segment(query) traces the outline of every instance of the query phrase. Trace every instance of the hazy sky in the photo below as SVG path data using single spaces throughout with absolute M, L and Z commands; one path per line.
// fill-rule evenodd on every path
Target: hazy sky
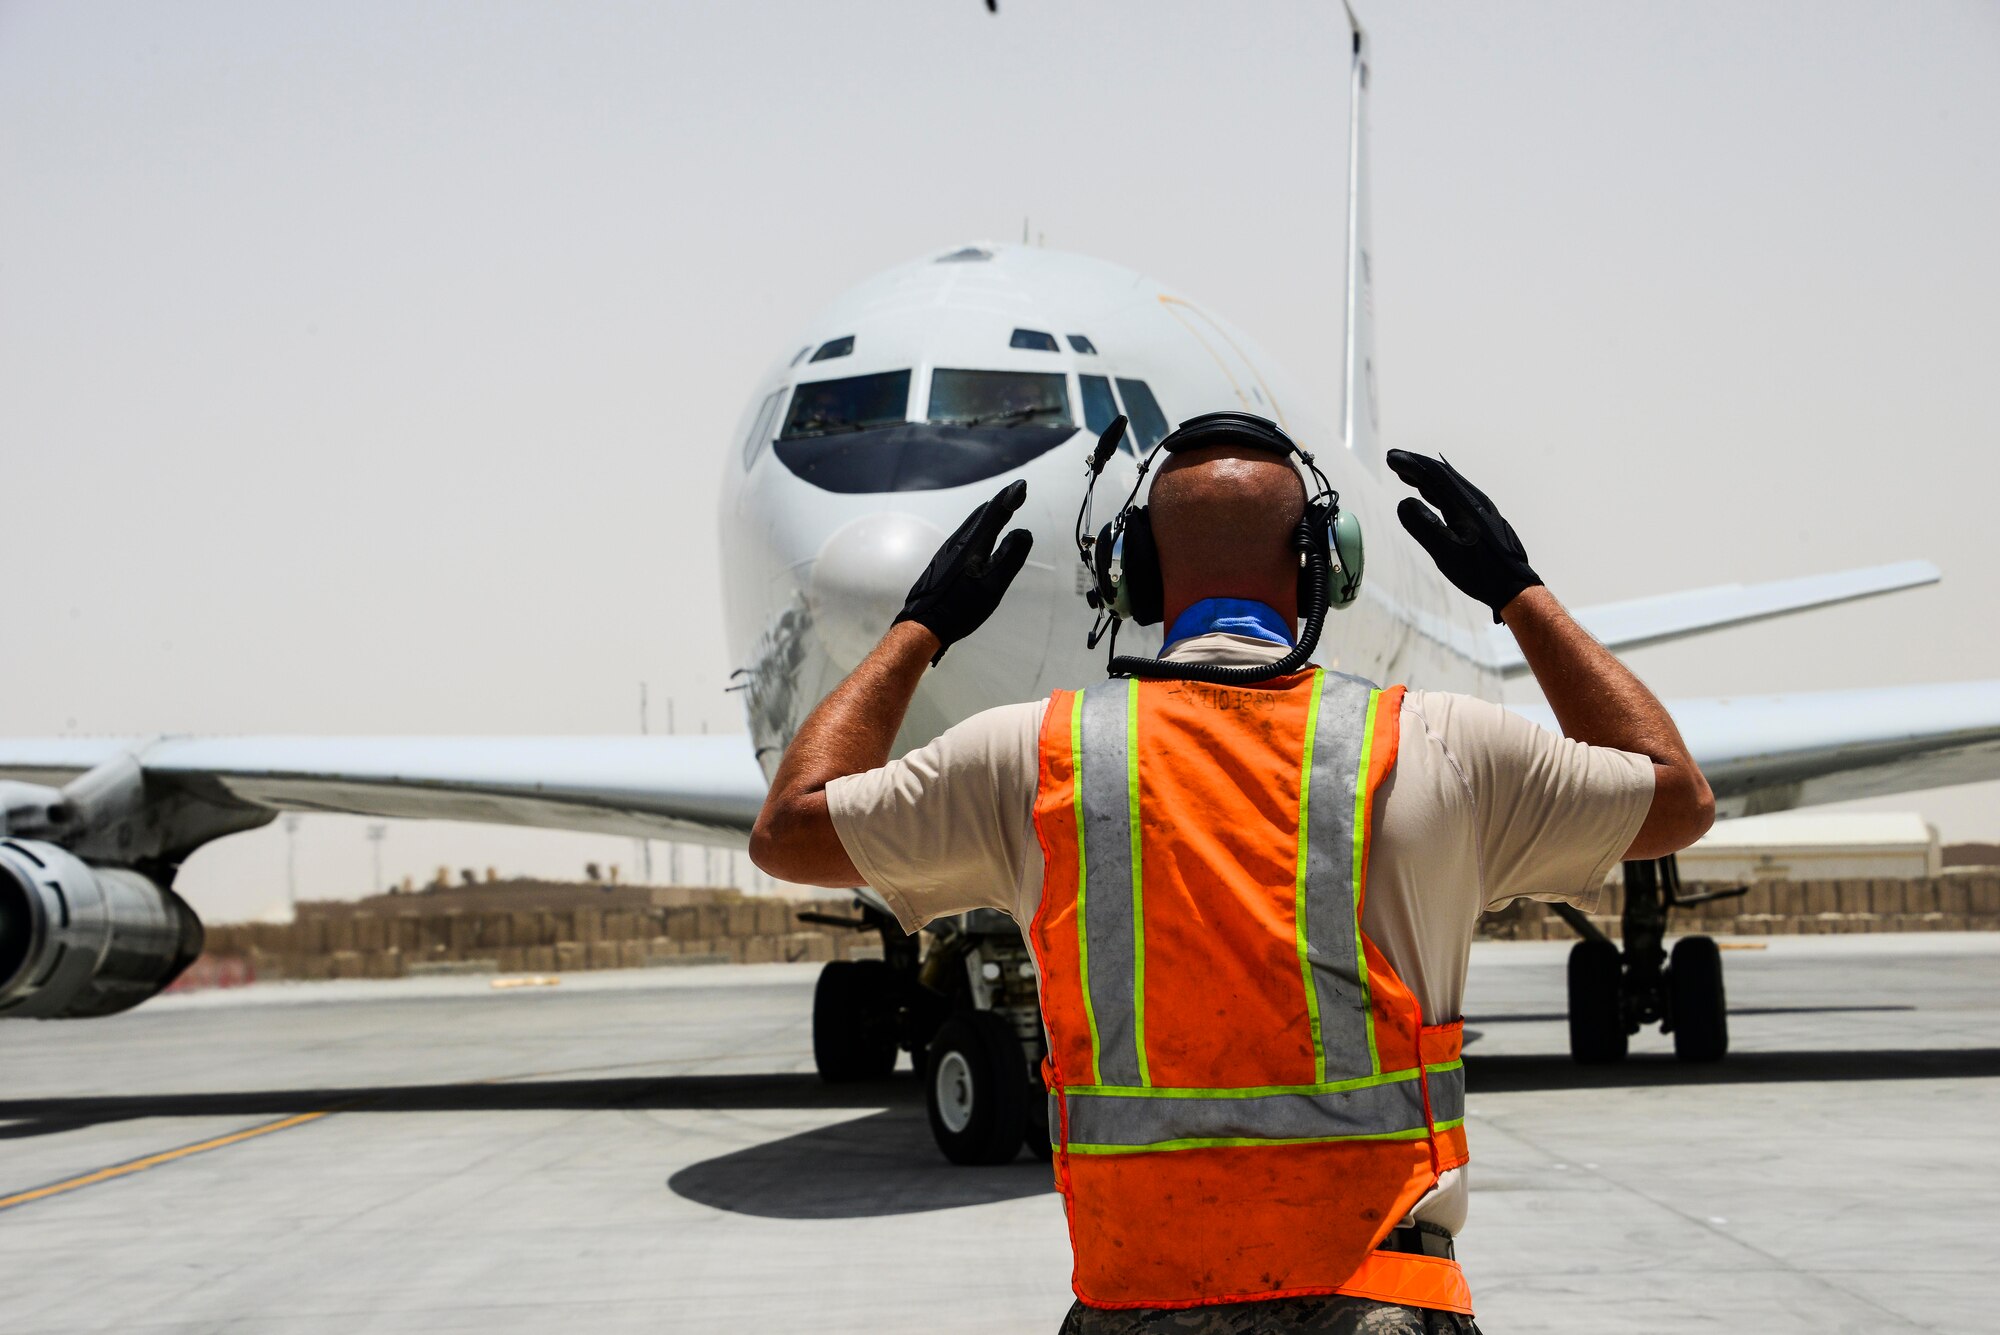
M 1018 239 L 1025 214 L 1050 245 L 1130 264 L 1216 308 L 1337 401 L 1345 54 L 1338 4 L 1052 4 L 1030 0 L 789 5 L 241 3 L 0 6 L 0 419 L 8 503 L 0 537 L 7 647 L 0 734 L 196 732 L 599 732 L 635 730 L 640 680 L 688 726 L 740 730 L 720 628 L 715 499 L 753 376 L 820 304 L 875 271 L 963 239 Z M 1385 444 L 1447 453 L 1504 505 L 1548 582 L 1572 604 L 1924 556 L 1946 568 L 1942 587 L 1635 654 L 1632 662 L 1666 696 L 2000 677 L 1990 516 L 2000 471 L 2000 7 L 1869 4 L 1370 5 L 1380 386 Z M 573 873 L 586 857 L 631 862 L 629 841 L 399 823 L 383 849 L 392 876 L 464 864 Z M 274 828 L 209 847 L 189 863 L 182 886 L 211 919 L 258 912 L 283 898 L 285 837 Z M 357 894 L 371 875 L 360 820 L 320 817 L 298 835 L 303 893 Z M 1951 837 L 2000 836 L 1999 784 L 1875 803 L 1922 810 Z

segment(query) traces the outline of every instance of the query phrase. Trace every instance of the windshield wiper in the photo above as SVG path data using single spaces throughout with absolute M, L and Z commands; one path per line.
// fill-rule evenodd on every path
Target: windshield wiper
M 803 425 L 793 431 L 786 439 L 792 439 L 859 432 L 897 424 L 893 422 L 854 421 L 856 422 L 830 422 L 823 425 Z
M 1039 415 L 1060 413 L 1065 410 L 1057 405 L 1043 404 L 995 414 L 977 415 L 966 418 L 949 420 L 946 424 L 965 426 L 1001 425 L 1010 427 L 1022 424 Z

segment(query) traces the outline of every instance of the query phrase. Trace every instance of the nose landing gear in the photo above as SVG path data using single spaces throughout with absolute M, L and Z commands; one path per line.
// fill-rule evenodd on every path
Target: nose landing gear
M 1726 1000 L 1720 952 L 1712 937 L 1690 935 L 1675 942 L 1670 956 L 1664 944 L 1670 910 L 1746 893 L 1747 886 L 1691 895 L 1682 891 L 1675 857 L 1624 863 L 1625 901 L 1621 920 L 1622 948 L 1572 905 L 1555 905 L 1555 910 L 1582 938 L 1572 949 L 1568 963 L 1568 1014 L 1572 1057 L 1581 1064 L 1607 1064 L 1626 1057 L 1630 1035 L 1655 1022 L 1673 1037 L 1676 1057 L 1686 1062 L 1720 1061 L 1728 1047 Z
M 1023 1151 L 1046 1160 L 1050 1155 L 1046 1094 L 1037 1071 L 1044 1050 L 1032 956 L 1011 919 L 993 910 L 978 910 L 933 924 L 924 941 L 902 932 L 892 917 L 857 899 L 854 917 L 812 911 L 798 915 L 804 921 L 879 934 L 884 958 L 826 963 L 816 986 L 812 1027 L 815 1066 L 828 1083 L 880 1080 L 893 1074 L 899 1052 L 908 1051 L 924 1085 L 930 1129 L 942 1154 L 955 1165 L 1007 1164 Z

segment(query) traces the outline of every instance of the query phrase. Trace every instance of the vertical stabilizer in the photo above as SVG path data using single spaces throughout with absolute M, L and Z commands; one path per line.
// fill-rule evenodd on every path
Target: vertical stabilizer
M 1371 468 L 1381 468 L 1381 451 L 1377 444 L 1379 421 L 1376 387 L 1366 121 L 1369 51 L 1366 35 L 1351 7 L 1345 7 L 1351 33 L 1350 104 L 1350 135 L 1348 159 L 1345 338 L 1342 403 L 1342 434 L 1345 445 Z

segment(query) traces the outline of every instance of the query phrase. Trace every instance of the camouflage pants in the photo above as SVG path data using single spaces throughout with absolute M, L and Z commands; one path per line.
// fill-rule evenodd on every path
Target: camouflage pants
M 1472 1318 L 1430 1309 L 1417 1309 L 1352 1297 L 1327 1296 L 1177 1309 L 1102 1310 L 1074 1303 L 1060 1330 L 1060 1335 L 1480 1335 Z

